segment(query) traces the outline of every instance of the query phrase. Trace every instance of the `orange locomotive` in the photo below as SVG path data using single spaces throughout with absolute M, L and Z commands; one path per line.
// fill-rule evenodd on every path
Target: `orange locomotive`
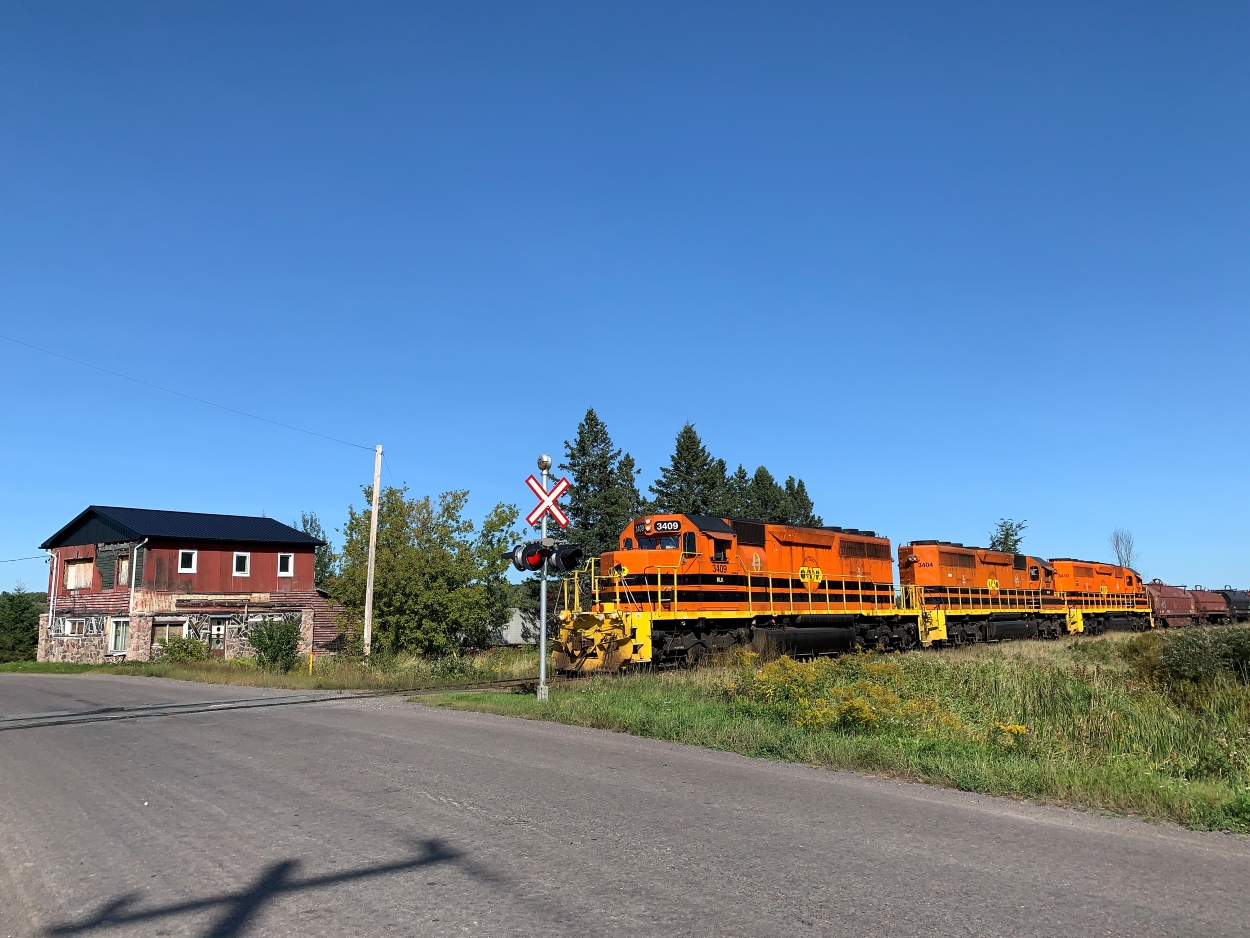
M 1064 633 L 1099 632 L 1113 626 L 1144 628 L 1152 624 L 1149 603 L 1135 571 L 1067 560 L 1056 561 L 938 541 L 912 541 L 898 549 L 900 587 L 895 590 L 890 541 L 872 532 L 848 528 L 795 526 L 699 515 L 661 514 L 636 519 L 622 532 L 616 548 L 590 562 L 591 605 L 582 611 L 579 579 L 565 580 L 566 598 L 555 650 L 555 668 L 568 672 L 615 670 L 631 665 L 694 663 L 710 651 L 771 642 L 793 654 L 819 654 L 869 647 L 889 649 L 1030 637 L 1052 638 Z M 1104 580 L 1076 578 L 1085 566 L 1108 570 Z
M 567 611 L 557 648 L 556 668 L 566 670 L 600 669 L 605 656 L 656 663 L 694 662 L 709 651 L 773 639 L 797 654 L 844 650 L 865 645 L 906 648 L 916 644 L 916 629 L 897 610 L 890 541 L 870 531 L 835 527 L 811 528 L 696 515 L 662 514 L 637 519 L 621 535 L 618 548 L 602 555 L 592 582 L 593 600 L 589 614 L 579 618 Z M 619 644 L 617 651 L 602 646 Z
M 1051 562 L 1055 569 L 1057 587 L 1069 607 L 1082 610 L 1086 631 L 1100 632 L 1110 628 L 1127 628 L 1134 631 L 1143 630 L 1151 626 L 1151 609 L 1150 598 L 1139 574 L 1133 569 L 1117 565 L 1066 558 L 1052 558 Z
M 916 587 L 918 604 L 926 608 L 941 609 L 945 614 L 946 640 L 953 644 L 1021 637 L 1056 637 L 1068 628 L 1065 604 L 1055 591 L 1055 569 L 1041 558 L 934 540 L 922 540 L 899 546 L 899 573 L 901 585 Z

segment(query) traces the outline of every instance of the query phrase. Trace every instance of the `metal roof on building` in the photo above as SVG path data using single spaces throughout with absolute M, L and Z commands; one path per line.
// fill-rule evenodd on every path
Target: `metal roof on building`
M 40 545 L 42 549 L 82 544 L 154 538 L 194 541 L 216 541 L 242 543 L 265 543 L 295 545 L 322 545 L 323 541 L 271 518 L 103 506 L 90 506 L 68 524 Z

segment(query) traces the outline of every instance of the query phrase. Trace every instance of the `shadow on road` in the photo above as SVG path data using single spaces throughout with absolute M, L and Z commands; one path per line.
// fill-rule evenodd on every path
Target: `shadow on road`
M 491 881 L 496 878 L 465 860 L 461 853 L 447 847 L 437 839 L 413 842 L 412 856 L 396 861 L 316 876 L 301 878 L 294 877 L 302 861 L 291 859 L 276 862 L 263 869 L 250 884 L 237 891 L 221 895 L 146 908 L 134 908 L 140 897 L 138 891 L 122 895 L 107 901 L 92 915 L 79 922 L 69 922 L 46 927 L 43 934 L 51 936 L 75 935 L 220 908 L 220 913 L 203 934 L 205 938 L 229 938 L 243 934 L 256 917 L 268 904 L 284 895 L 395 874 L 441 864 L 454 864 L 479 879 Z

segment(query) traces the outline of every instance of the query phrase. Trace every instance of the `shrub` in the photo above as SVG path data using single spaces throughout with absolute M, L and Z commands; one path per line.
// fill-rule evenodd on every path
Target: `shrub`
M 268 670 L 285 672 L 291 670 L 299 659 L 300 624 L 296 622 L 276 619 L 266 619 L 250 628 L 249 641 L 257 653 L 258 664 Z
M 1224 668 L 1224 649 L 1216 636 L 1207 630 L 1191 629 L 1169 636 L 1160 653 L 1160 668 L 1166 676 L 1172 679 L 1198 681 L 1211 679 Z
M 1231 676 L 1243 682 L 1250 682 L 1250 628 L 1190 628 L 1175 632 L 1157 632 L 1144 634 L 1124 643 L 1121 654 L 1134 670 L 1146 677 L 1159 677 L 1172 681 L 1208 682 L 1221 675 Z
M 193 637 L 172 636 L 162 643 L 162 659 L 173 662 L 187 662 L 204 661 L 209 658 L 208 644 Z
M 749 655 L 744 660 L 737 673 L 723 688 L 726 698 L 747 711 L 767 715 L 802 728 L 878 732 L 908 728 L 920 732 L 941 734 L 964 729 L 961 719 L 943 708 L 920 679 L 913 682 L 898 659 L 865 654 L 798 662 L 785 655 L 756 669 Z
M 453 678 L 468 677 L 474 673 L 474 666 L 473 661 L 470 657 L 457 655 L 447 655 L 434 660 L 432 671 L 433 676 L 439 678 Z

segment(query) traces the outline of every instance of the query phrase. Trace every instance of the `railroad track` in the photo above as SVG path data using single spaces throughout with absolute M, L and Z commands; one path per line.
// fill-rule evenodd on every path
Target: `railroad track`
M 233 710 L 322 704 L 345 700 L 376 698 L 401 695 L 420 695 L 477 690 L 498 690 L 536 685 L 537 678 L 519 678 L 435 686 L 423 685 L 408 688 L 321 695 L 285 695 L 242 699 L 95 708 L 85 710 L 0 716 L 0 731 L 86 723 L 106 722 Z M 548 683 L 562 683 L 564 679 L 558 678 Z

